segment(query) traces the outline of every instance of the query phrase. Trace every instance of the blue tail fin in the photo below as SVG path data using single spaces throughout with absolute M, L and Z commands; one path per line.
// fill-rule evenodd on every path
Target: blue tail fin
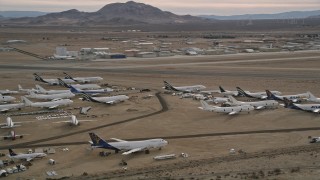
M 47 81 L 43 81 L 45 80 L 36 73 L 32 74 L 34 75 L 36 81 L 38 81 L 48 83 Z
M 175 88 L 170 84 L 166 81 L 164 81 L 165 89 L 173 91 L 179 91 Z
M 221 93 L 226 92 L 220 85 L 219 88 Z
M 275 95 L 268 90 L 266 90 L 267 98 L 269 100 L 281 100 L 275 96 Z
M 65 74 L 65 79 L 71 79 L 75 81 L 77 81 L 73 79 L 70 75 L 65 72 L 62 73 Z
M 70 85 L 67 84 L 63 81 L 61 80 L 63 79 L 57 78 L 59 82 L 59 84 L 67 88 L 70 88 Z
M 253 97 L 252 96 L 248 94 L 243 90 L 239 87 L 236 87 L 237 90 L 239 95 L 242 96 L 246 97 L 255 98 Z
M 102 139 L 97 135 L 94 133 L 89 133 L 89 135 L 91 139 L 92 143 L 91 146 L 96 147 L 110 149 L 118 151 L 120 149 L 113 147 L 115 146 L 112 146 L 106 142 L 106 141 Z
M 16 156 L 17 154 L 11 149 L 9 149 L 9 152 L 10 156 Z

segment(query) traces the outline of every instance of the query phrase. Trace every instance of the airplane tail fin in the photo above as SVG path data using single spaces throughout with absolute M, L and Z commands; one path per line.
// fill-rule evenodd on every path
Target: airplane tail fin
M 171 84 L 166 81 L 164 81 L 165 88 L 166 90 L 179 91 L 171 85 Z
M 220 85 L 219 88 L 221 93 L 226 92 Z
M 69 85 L 63 81 L 59 78 L 57 78 L 59 82 L 59 84 L 67 88 L 70 88 L 70 85 Z
M 21 85 L 19 83 L 18 85 L 18 90 L 21 91 L 23 89 Z
M 65 79 L 70 79 L 74 80 L 70 75 L 65 72 L 62 73 L 65 74 Z
M 44 82 L 47 83 L 45 80 L 36 73 L 32 74 L 34 75 L 36 81 Z
M 284 97 L 283 100 L 284 100 L 284 104 L 285 106 L 283 107 L 287 108 L 291 108 L 295 106 L 294 105 L 292 101 Z
M 209 108 L 210 107 L 208 103 L 203 100 L 200 101 L 200 102 L 202 106 L 202 109 L 205 110 Z
M 9 149 L 9 152 L 10 156 L 16 156 L 17 154 L 11 149 Z
M 75 125 L 79 125 L 79 122 L 75 115 L 72 115 L 71 118 L 71 123 Z
M 312 100 L 313 99 L 317 99 L 312 93 L 308 91 L 307 94 L 310 96 L 307 98 Z
M 269 100 L 276 100 L 277 99 L 275 95 L 268 90 L 266 90 L 267 98 Z
M 91 146 L 94 147 L 104 148 L 116 150 L 120 150 L 116 148 L 107 143 L 107 142 L 94 133 L 89 133 L 89 135 L 91 139 L 92 143 L 91 141 Z
M 237 103 L 238 101 L 232 96 L 228 96 L 229 99 L 231 103 Z
M 34 85 L 36 86 L 36 90 L 37 89 L 42 93 L 46 92 L 46 91 L 43 87 L 39 85 Z
M 239 87 L 236 87 L 237 90 L 239 95 L 241 96 L 248 97 L 252 98 L 253 97 L 249 95 L 243 90 Z
M 84 100 L 94 102 L 96 102 L 96 100 L 95 100 L 89 95 L 85 93 L 82 93 L 83 99 Z
M 26 98 L 27 97 L 21 96 L 21 99 L 23 103 L 27 106 L 30 106 L 33 102 Z

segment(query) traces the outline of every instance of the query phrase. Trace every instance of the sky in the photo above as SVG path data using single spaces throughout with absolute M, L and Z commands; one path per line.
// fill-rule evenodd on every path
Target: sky
M 184 15 L 188 14 L 193 15 L 228 15 L 251 14 L 266 14 L 283 12 L 294 11 L 320 10 L 320 0 L 174 0 L 139 0 L 135 1 L 151 5 L 159 8 L 165 11 L 169 11 L 180 15 Z M 107 4 L 118 2 L 127 2 L 127 0 L 122 1 L 122 0 L 115 1 L 109 0 L 0 0 L 0 11 L 10 11 L 12 10 L 25 11 L 59 12 L 71 9 L 76 9 L 80 11 L 93 12 L 98 10 Z

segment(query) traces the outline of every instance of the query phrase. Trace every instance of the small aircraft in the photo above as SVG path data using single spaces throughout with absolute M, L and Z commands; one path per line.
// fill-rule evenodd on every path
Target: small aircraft
M 102 139 L 97 135 L 94 133 L 89 133 L 89 135 L 91 139 L 90 143 L 92 148 L 102 148 L 114 150 L 117 154 L 120 151 L 125 151 L 125 152 L 121 154 L 126 155 L 136 152 L 140 151 L 144 151 L 149 152 L 150 149 L 155 148 L 153 149 L 158 148 L 160 149 L 168 144 L 167 140 L 161 139 L 151 139 L 139 141 L 127 141 L 119 139 L 113 138 L 112 139 L 118 142 L 111 142 L 109 143 Z
M 36 87 L 39 93 L 44 94 L 54 94 L 67 93 L 71 93 L 71 91 L 69 90 L 47 90 L 42 87 L 43 86 L 37 85 L 36 86 Z
M 236 87 L 237 91 L 238 91 L 239 95 L 246 97 L 252 98 L 263 99 L 267 99 L 268 96 L 267 95 L 265 91 L 263 92 L 256 92 L 254 93 L 242 90 L 240 87 Z M 281 92 L 277 91 L 269 91 L 275 95 L 281 95 Z
M 16 104 L 6 104 L 0 105 L 0 112 L 6 112 L 10 110 L 20 110 L 24 107 L 25 107 L 24 103 L 20 103 Z
M 129 97 L 125 95 L 121 95 L 105 97 L 92 97 L 85 93 L 81 94 L 83 95 L 83 100 L 94 102 L 109 104 L 114 104 L 125 101 L 125 100 L 129 99 Z
M 309 136 L 308 138 L 310 139 L 309 143 L 320 143 L 320 137 L 313 137 Z
M 180 92 L 187 93 L 197 92 L 206 88 L 205 86 L 201 85 L 186 86 L 182 86 L 178 87 L 177 86 L 173 86 L 166 81 L 164 81 L 164 83 L 165 87 L 163 87 L 167 90 Z
M 294 102 L 298 102 L 309 97 L 309 94 L 307 93 L 298 94 L 294 95 L 286 95 L 282 96 L 278 95 L 274 95 L 273 93 L 268 90 L 266 90 L 267 98 L 267 99 L 272 100 L 277 100 L 284 101 L 284 98 L 286 98 Z
M 26 106 L 34 107 L 45 108 L 52 109 L 56 108 L 60 106 L 64 106 L 69 105 L 73 103 L 73 101 L 69 99 L 56 99 L 51 101 L 43 102 L 33 102 L 26 98 L 27 97 L 21 96 L 22 101 L 25 105 Z
M 33 88 L 31 89 L 26 89 L 22 88 L 22 87 L 19 83 L 18 87 L 18 91 L 21 92 L 28 93 L 32 92 L 36 93 L 40 93 L 39 90 Z
M 20 153 L 22 154 L 17 154 L 11 149 L 9 149 L 9 153 L 8 157 L 14 159 L 25 160 L 29 162 L 30 161 L 34 159 L 35 158 L 42 158 L 48 156 L 44 153 L 32 153 L 24 154 Z
M 0 94 L 0 103 L 4 103 L 11 102 L 15 101 L 16 98 L 11 96 L 5 96 Z
M 245 105 L 230 107 L 221 107 L 209 105 L 208 103 L 202 100 L 200 101 L 202 106 L 198 108 L 200 109 L 213 112 L 222 113 L 227 113 L 229 115 L 233 115 L 237 114 L 241 112 L 248 112 L 248 113 L 253 110 L 254 110 L 254 107 L 250 105 Z
M 44 79 L 41 77 L 36 73 L 32 74 L 34 75 L 36 81 L 38 81 L 46 83 L 50 85 L 59 85 L 59 83 L 58 79 Z M 63 81 L 66 83 L 74 83 L 75 81 L 71 79 L 64 79 Z
M 17 91 L 12 91 L 7 89 L 5 90 L 0 90 L 0 94 L 4 95 L 15 94 L 20 93 Z
M 320 98 L 315 97 L 311 92 L 306 92 L 309 94 L 309 98 L 307 98 L 307 101 L 315 102 L 320 103 Z
M 80 125 L 80 122 L 84 122 L 88 121 L 86 122 L 91 121 L 96 121 L 94 120 L 78 120 L 75 115 L 71 115 L 71 119 L 67 121 L 63 121 L 53 122 L 56 123 L 70 123 L 68 124 L 76 126 Z
M 65 79 L 71 79 L 77 82 L 82 83 L 86 83 L 99 82 L 103 80 L 103 78 L 101 77 L 74 77 L 74 78 L 70 76 L 70 75 L 65 72 L 63 72 L 65 75 Z
M 298 104 L 292 103 L 294 102 L 290 100 L 285 97 L 284 96 L 284 101 L 283 99 L 285 106 L 283 107 L 288 108 L 289 108 L 293 109 L 306 111 L 316 113 L 320 113 L 320 104 Z
M 102 89 L 100 88 L 102 87 L 97 84 L 72 84 L 73 87 L 79 89 L 85 90 L 94 89 Z M 66 83 L 62 80 L 59 78 L 58 77 L 59 84 L 67 88 L 70 88 L 70 85 Z
M 75 97 L 75 95 L 69 91 L 70 92 L 55 94 L 36 94 L 32 92 L 31 91 L 29 95 L 26 95 L 26 97 L 31 98 L 38 99 L 47 100 L 62 99 L 67 98 L 71 98 Z
M 253 106 L 254 108 L 258 110 L 268 108 L 274 108 L 278 106 L 280 104 L 277 101 L 273 100 L 258 101 L 246 102 L 239 101 L 234 98 L 235 97 L 229 96 L 230 101 L 225 103 L 228 104 L 232 106 L 249 105 Z
M 23 122 L 13 122 L 11 117 L 7 117 L 6 119 L 6 123 L 0 124 L 1 128 L 4 128 L 2 129 L 7 128 L 12 128 L 21 126 L 22 125 L 17 125 L 15 124 L 19 124 Z
M 19 135 L 14 132 L 16 131 L 11 130 L 13 131 L 11 131 L 7 134 L 9 135 L 1 136 L 0 137 L 3 137 L 4 140 L 9 140 L 7 139 L 16 140 L 17 138 L 21 138 L 20 139 L 24 137 L 24 135 L 30 135 L 28 134 L 21 134 Z

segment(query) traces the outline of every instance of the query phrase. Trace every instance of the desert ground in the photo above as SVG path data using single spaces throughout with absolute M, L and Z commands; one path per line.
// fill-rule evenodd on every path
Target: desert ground
M 96 120 L 91 122 L 84 122 L 76 127 L 54 122 L 67 120 L 67 117 L 48 120 L 37 120 L 37 116 L 45 116 L 57 114 L 56 112 L 34 115 L 18 115 L 22 112 L 40 111 L 39 109 L 27 107 L 20 111 L 14 111 L 1 114 L 0 121 L 4 122 L 6 116 L 10 115 L 14 121 L 27 122 L 14 130 L 19 134 L 31 134 L 14 141 L 0 140 L 0 152 L 7 154 L 7 149 L 11 147 L 17 152 L 26 152 L 30 148 L 56 148 L 56 153 L 42 159 L 33 161 L 27 171 L 10 175 L 7 179 L 48 179 L 46 172 L 54 170 L 59 175 L 49 178 L 92 179 L 252 179 L 256 178 L 273 179 L 318 179 L 319 175 L 320 146 L 316 144 L 309 144 L 308 136 L 320 136 L 320 114 L 287 109 L 281 106 L 275 109 L 255 110 L 249 113 L 242 113 L 232 116 L 199 110 L 200 101 L 191 99 L 184 99 L 163 92 L 163 79 L 177 86 L 200 84 L 207 86 L 207 90 L 217 90 L 220 85 L 229 90 L 234 90 L 237 86 L 250 91 L 279 90 L 285 95 L 302 93 L 308 91 L 320 98 L 320 51 L 297 51 L 290 52 L 241 54 L 206 56 L 178 56 L 148 59 L 130 58 L 124 60 L 64 61 L 45 61 L 14 52 L 0 52 L 0 69 L 1 89 L 17 90 L 17 85 L 21 84 L 23 88 L 32 88 L 37 83 L 48 89 L 63 89 L 62 87 L 52 86 L 34 81 L 33 73 L 37 73 L 46 78 L 63 77 L 63 71 L 77 77 L 86 76 L 100 76 L 104 78 L 102 85 L 120 90 L 111 94 L 127 94 L 131 99 L 115 105 L 108 105 L 82 101 L 76 96 L 72 105 L 60 110 L 77 116 L 79 120 Z M 58 43 L 67 43 L 74 44 L 78 47 L 88 46 L 93 47 L 110 46 L 104 42 L 94 43 L 104 34 L 92 32 L 83 32 L 83 38 L 76 38 L 79 34 L 61 32 L 52 30 L 47 36 L 54 37 L 54 41 L 43 42 L 38 31 L 14 32 L 2 29 L 8 38 L 17 37 L 27 39 L 30 43 L 17 45 L 15 47 L 46 56 L 53 52 Z M 99 149 L 90 149 L 88 132 L 94 132 L 108 141 L 112 138 L 130 140 L 156 138 L 162 138 L 168 141 L 168 145 L 160 150 L 154 149 L 148 154 L 141 152 L 126 156 L 113 153 L 106 157 L 100 157 L 99 152 L 109 150 Z M 152 157 L 164 154 L 176 154 L 177 158 L 169 160 L 157 161 Z M 92 106 L 87 115 L 79 115 L 79 107 Z M 125 169 L 118 164 L 124 159 L 128 164 Z M 72 41 L 61 42 L 68 35 L 73 36 Z M 0 129 L 0 134 L 5 135 L 9 130 Z M 56 161 L 55 165 L 48 164 L 49 158 Z M 187 158 L 180 157 L 180 153 L 188 153 Z M 18 102 L 23 94 L 14 95 Z M 148 88 L 151 92 L 140 92 L 139 90 Z M 232 148 L 236 151 L 233 155 L 229 152 Z M 212 96 L 222 96 L 215 92 Z M 241 96 L 240 100 L 248 100 Z M 62 151 L 67 147 L 70 151 Z

